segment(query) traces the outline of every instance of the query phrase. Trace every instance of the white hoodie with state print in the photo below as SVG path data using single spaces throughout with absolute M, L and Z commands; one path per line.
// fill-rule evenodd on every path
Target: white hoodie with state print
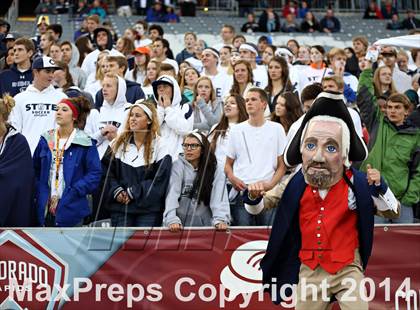
M 56 89 L 51 85 L 43 90 L 40 91 L 31 84 L 27 88 L 26 90 L 18 94 L 14 98 L 15 102 L 15 106 L 12 110 L 9 119 L 10 124 L 26 138 L 33 154 L 40 139 L 41 134 L 47 131 L 55 128 L 55 116 L 58 104 L 60 100 L 68 97 L 61 91 Z

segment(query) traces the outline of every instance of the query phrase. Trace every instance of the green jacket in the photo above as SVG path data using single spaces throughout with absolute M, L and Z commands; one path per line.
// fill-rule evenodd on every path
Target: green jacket
M 377 104 L 374 94 L 373 77 L 373 73 L 372 69 L 366 69 L 361 74 L 359 80 L 359 87 L 357 97 L 357 104 L 360 110 L 362 120 L 365 124 L 370 134 L 369 149 L 369 157 L 362 163 L 361 170 L 366 171 L 366 165 L 369 164 L 374 168 L 378 169 L 397 198 L 403 205 L 412 206 L 420 201 L 420 167 L 419 163 L 420 153 L 420 133 L 418 129 L 412 125 L 407 123 L 401 126 L 397 127 L 388 120 L 381 112 Z

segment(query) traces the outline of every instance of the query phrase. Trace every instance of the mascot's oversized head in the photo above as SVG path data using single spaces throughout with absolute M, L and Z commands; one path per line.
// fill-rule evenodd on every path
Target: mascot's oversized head
M 345 167 L 350 167 L 350 161 L 361 161 L 367 158 L 368 152 L 366 146 L 363 141 L 356 133 L 353 122 L 346 106 L 343 100 L 344 98 L 342 94 L 330 92 L 323 92 L 316 99 L 311 108 L 305 116 L 299 129 L 287 145 L 284 158 L 286 165 L 293 166 L 302 163 L 302 170 L 307 184 L 322 189 L 327 189 L 334 185 L 342 178 Z

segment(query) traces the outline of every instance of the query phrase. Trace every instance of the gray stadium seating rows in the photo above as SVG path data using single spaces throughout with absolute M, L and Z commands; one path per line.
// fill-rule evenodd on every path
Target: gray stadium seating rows
M 407 34 L 406 30 L 390 31 L 385 29 L 387 21 L 383 20 L 364 20 L 358 15 L 351 16 L 339 16 L 342 26 L 341 33 L 329 34 L 318 33 L 314 34 L 294 33 L 290 34 L 280 33 L 273 33 L 276 44 L 283 44 L 283 42 L 276 42 L 276 37 L 285 38 L 289 38 L 296 37 L 300 38 L 305 37 L 307 42 L 311 42 L 311 38 L 317 41 L 321 40 L 327 48 L 334 46 L 336 41 L 342 41 L 347 46 L 353 36 L 358 35 L 366 35 L 371 42 L 384 38 Z M 192 31 L 198 34 L 203 34 L 212 35 L 216 41 L 222 24 L 232 24 L 239 32 L 241 26 L 245 22 L 245 18 L 222 16 L 198 16 L 196 17 L 181 17 L 181 23 L 175 24 L 159 24 L 164 28 L 165 34 L 174 35 L 169 38 L 180 37 L 187 31 Z M 62 40 L 72 40 L 74 32 L 80 27 L 81 21 L 72 18 L 68 15 L 49 15 L 50 23 L 60 23 L 63 27 L 63 33 Z M 125 29 L 131 26 L 138 20 L 145 17 L 140 16 L 122 17 L 114 15 L 109 15 L 107 19 L 109 20 L 118 36 L 122 35 Z M 18 22 L 16 26 L 16 32 L 32 36 L 36 35 L 36 28 L 33 23 L 31 27 Z M 250 36 L 257 38 L 263 33 L 257 33 Z M 179 43 L 182 44 L 182 40 L 175 40 Z M 32 30 L 29 34 L 28 29 Z

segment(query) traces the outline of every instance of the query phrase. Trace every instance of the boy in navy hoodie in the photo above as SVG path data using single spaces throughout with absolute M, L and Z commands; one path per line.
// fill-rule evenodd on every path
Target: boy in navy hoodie
M 35 46 L 32 40 L 25 38 L 20 38 L 15 41 L 14 50 L 14 65 L 9 69 L 3 71 L 0 75 L 0 93 L 2 96 L 7 93 L 13 96 L 25 90 L 32 82 L 33 78 L 31 66 L 31 58 L 35 51 Z

